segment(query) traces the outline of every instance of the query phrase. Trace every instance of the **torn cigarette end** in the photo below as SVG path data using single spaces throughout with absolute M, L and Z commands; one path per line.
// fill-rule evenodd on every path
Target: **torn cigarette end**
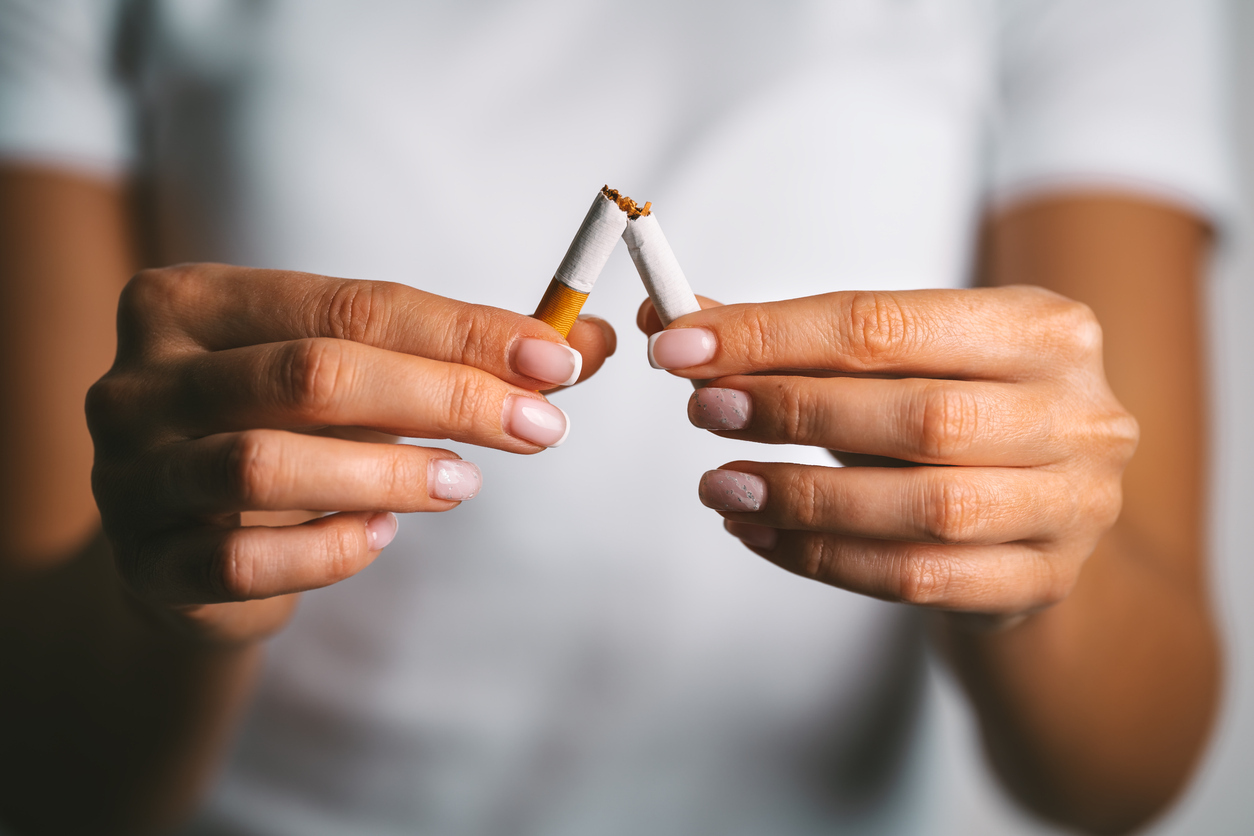
M 607 185 L 602 188 L 602 194 L 615 203 L 632 220 L 651 215 L 651 202 L 647 202 L 640 208 L 632 198 L 620 194 L 617 190 L 611 189 Z
M 622 198 L 617 191 L 605 186 L 597 195 L 533 316 L 551 325 L 565 338 L 568 334 L 619 238 L 627 227 L 628 211 L 623 204 L 624 199 L 634 209 L 636 204 L 628 198 Z

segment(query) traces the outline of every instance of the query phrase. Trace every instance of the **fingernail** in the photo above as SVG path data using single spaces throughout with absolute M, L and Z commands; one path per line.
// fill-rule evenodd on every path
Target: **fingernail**
M 702 503 L 708 507 L 718 510 L 741 512 L 753 512 L 761 510 L 766 497 L 766 481 L 757 475 L 727 470 L 711 470 L 702 475 L 699 487 L 699 496 Z
M 374 515 L 369 520 L 366 525 L 371 550 L 375 551 L 383 549 L 393 541 L 398 529 L 398 517 L 394 514 L 389 512 Z
M 710 430 L 739 430 L 747 427 L 752 416 L 752 400 L 747 392 L 726 388 L 703 388 L 695 392 L 690 398 L 688 406 L 688 415 L 691 423 L 697 427 Z
M 569 420 L 567 415 L 559 408 L 542 400 L 514 395 L 507 404 L 504 424 L 506 432 L 515 437 L 528 442 L 546 447 L 558 447 L 565 441 L 569 432 Z
M 681 328 L 673 330 L 665 330 L 652 335 L 648 341 L 648 356 L 651 366 L 656 369 L 676 370 L 701 365 L 713 359 L 717 346 L 717 341 L 713 332 L 703 328 Z
M 481 488 L 482 480 L 480 469 L 473 463 L 458 459 L 437 459 L 431 461 L 429 467 L 429 495 L 435 498 L 453 501 L 462 501 L 471 499 L 477 495 Z
M 525 338 L 518 341 L 514 350 L 513 367 L 519 373 L 538 380 L 557 385 L 571 385 L 578 380 L 582 366 L 582 355 L 570 347 L 546 340 L 531 338 Z
M 728 520 L 724 520 L 725 530 L 742 541 L 745 545 L 765 550 L 773 549 L 779 539 L 779 531 L 772 527 L 755 524 Z

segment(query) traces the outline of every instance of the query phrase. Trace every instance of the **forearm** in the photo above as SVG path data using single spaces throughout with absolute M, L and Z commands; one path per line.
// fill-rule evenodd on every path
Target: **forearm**
M 86 390 L 112 362 L 117 294 L 133 269 L 127 213 L 121 187 L 43 170 L 0 167 L 0 309 L 8 313 L 0 338 L 0 482 L 0 710 L 0 823 L 24 832 L 132 832 L 185 806 L 239 705 L 257 652 L 249 649 L 213 649 L 139 613 L 122 594 L 102 537 L 90 486 L 92 449 L 82 408 Z
M 1003 632 L 974 632 L 948 616 L 936 620 L 936 635 L 976 708 L 988 756 L 1010 790 L 1026 805 L 1050 818 L 1101 832 L 1124 832 L 1157 813 L 1183 787 L 1206 739 L 1219 689 L 1220 665 L 1217 637 L 1202 596 L 1137 553 L 1138 545 L 1116 527 L 1090 559 L 1074 592 L 1064 601 Z
M 20 833 L 138 833 L 164 827 L 188 812 L 206 781 L 248 693 L 259 652 L 256 646 L 216 647 L 200 642 L 129 601 L 118 587 L 107 545 L 98 536 L 85 548 L 44 571 L 8 572 L 0 583 L 0 667 L 6 685 L 0 689 L 0 753 L 0 822 Z
M 1160 811 L 1184 784 L 1204 744 L 1218 698 L 1221 667 L 1219 644 L 1209 607 L 1205 557 L 1207 405 L 1201 286 L 1210 234 L 1197 219 L 1172 208 L 1118 195 L 1056 197 L 1025 205 L 989 225 L 983 262 L 985 284 L 1037 283 L 1090 306 L 1102 326 L 1104 365 L 1112 391 L 1140 424 L 1140 444 L 1123 477 L 1123 513 L 1085 565 L 1070 597 L 1001 633 L 977 634 L 943 622 L 938 632 L 978 712 L 989 756 L 1009 787 L 1030 806 L 1049 817 L 1101 831 L 1123 831 Z

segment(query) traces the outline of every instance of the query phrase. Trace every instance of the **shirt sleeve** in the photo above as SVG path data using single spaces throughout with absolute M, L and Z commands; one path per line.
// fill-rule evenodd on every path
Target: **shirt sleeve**
M 131 105 L 117 68 L 114 39 L 124 0 L 0 0 L 0 158 L 68 167 L 106 175 L 117 175 L 130 166 L 134 156 Z
M 1217 0 L 1003 0 L 998 32 L 999 92 L 993 139 L 990 183 L 993 203 L 1008 203 L 1033 193 L 1097 186 L 1136 191 L 1181 204 L 1220 225 L 1233 213 L 1235 198 L 1231 151 L 1228 145 L 1221 6 Z

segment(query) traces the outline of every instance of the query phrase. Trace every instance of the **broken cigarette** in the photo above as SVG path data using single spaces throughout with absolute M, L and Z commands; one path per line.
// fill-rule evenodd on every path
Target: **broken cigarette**
M 635 210 L 635 204 L 606 185 L 596 197 L 541 300 L 533 316 L 549 324 L 565 338 L 569 333 L 580 311 L 616 244 L 626 228 L 629 208 Z
M 646 203 L 642 210 L 628 213 L 626 228 L 622 235 L 634 263 L 664 327 L 679 317 L 701 309 L 668 242 L 655 216 L 650 211 L 651 204 Z

